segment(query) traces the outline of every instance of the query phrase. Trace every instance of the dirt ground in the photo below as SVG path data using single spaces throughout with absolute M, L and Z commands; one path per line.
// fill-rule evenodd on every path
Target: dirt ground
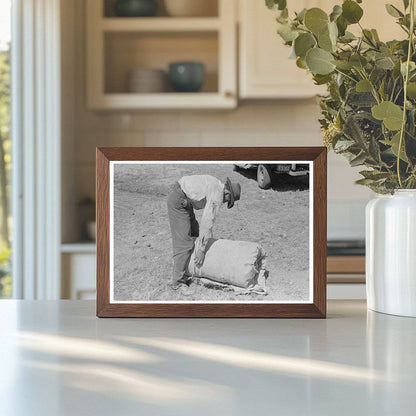
M 115 164 L 114 173 L 114 300 L 119 301 L 169 301 L 305 301 L 309 299 L 309 194 L 307 177 L 294 178 L 284 175 L 275 175 L 271 190 L 260 190 L 255 179 L 255 172 L 233 170 L 233 164 L 210 164 L 206 165 L 176 164 L 149 165 L 137 164 Z M 171 279 L 172 257 L 171 239 L 167 213 L 166 200 L 172 184 L 183 175 L 210 174 L 223 181 L 229 176 L 231 180 L 240 182 L 242 189 L 241 200 L 230 210 L 222 206 L 214 227 L 214 237 L 259 242 L 267 252 L 267 268 L 269 275 L 267 282 L 268 295 L 239 295 L 234 292 L 209 288 L 193 283 L 194 295 L 186 296 L 167 287 Z M 196 212 L 198 221 L 202 214 L 201 210 Z

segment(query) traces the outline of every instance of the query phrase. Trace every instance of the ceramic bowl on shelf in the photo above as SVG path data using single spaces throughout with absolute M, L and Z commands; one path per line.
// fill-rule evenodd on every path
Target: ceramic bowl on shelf
M 157 15 L 158 4 L 158 0 L 116 0 L 114 7 L 115 12 L 116 16 L 123 17 L 149 17 Z
M 164 0 L 165 7 L 167 12 L 169 16 L 176 17 L 196 17 L 217 16 L 217 0 Z
M 201 88 L 204 82 L 205 78 L 205 68 L 203 63 L 197 62 L 174 62 L 169 65 L 169 80 L 172 87 L 176 92 L 198 92 Z
M 130 72 L 128 78 L 128 92 L 133 93 L 161 93 L 167 91 L 167 75 L 165 71 L 159 69 L 145 68 L 139 68 Z

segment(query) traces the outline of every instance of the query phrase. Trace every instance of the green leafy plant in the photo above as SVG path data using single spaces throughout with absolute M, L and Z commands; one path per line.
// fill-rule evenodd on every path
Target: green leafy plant
M 318 8 L 303 9 L 290 18 L 286 0 L 266 0 L 266 5 L 271 9 L 280 11 L 277 31 L 285 43 L 292 48 L 292 55 L 296 60 L 297 66 L 311 72 L 316 85 L 326 85 L 328 94 L 319 98 L 323 117 L 320 121 L 324 137 L 324 143 L 331 149 L 347 158 L 352 166 L 365 166 L 357 183 L 368 186 L 377 193 L 386 194 L 400 188 L 416 189 L 416 56 L 414 36 L 415 26 L 414 0 L 404 0 L 402 9 L 389 4 L 384 7 L 404 32 L 407 39 L 382 42 L 375 29 L 363 28 L 360 23 L 363 13 L 362 0 L 344 0 L 341 4 L 335 5 L 329 14 Z M 351 25 L 357 25 L 359 37 L 348 30 Z

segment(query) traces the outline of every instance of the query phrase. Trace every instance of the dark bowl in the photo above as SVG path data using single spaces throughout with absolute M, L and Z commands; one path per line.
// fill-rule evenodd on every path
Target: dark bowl
M 201 88 L 204 82 L 205 78 L 205 68 L 203 63 L 197 62 L 174 62 L 169 65 L 169 77 L 170 83 L 173 89 L 177 92 L 198 92 Z
M 115 14 L 120 17 L 149 17 L 157 15 L 158 4 L 158 0 L 117 0 L 115 4 Z

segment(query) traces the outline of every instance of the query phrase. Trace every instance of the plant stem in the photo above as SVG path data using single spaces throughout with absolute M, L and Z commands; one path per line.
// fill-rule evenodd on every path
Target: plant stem
M 365 70 L 362 66 L 362 70 L 359 72 L 362 77 L 369 82 L 371 88 L 372 94 L 378 104 L 380 104 L 380 102 L 377 91 L 374 86 L 370 79 L 365 71 Z
M 343 75 L 351 80 L 356 83 L 357 83 L 357 80 L 347 74 L 343 72 L 337 68 L 335 68 L 335 71 Z
M 408 47 L 408 51 L 406 63 L 406 70 L 404 78 L 404 88 L 403 86 L 404 94 L 404 107 L 403 111 L 402 124 L 400 132 L 400 136 L 398 152 L 397 159 L 397 172 L 398 180 L 400 188 L 403 188 L 400 170 L 400 159 L 402 152 L 406 122 L 407 95 L 407 86 L 409 78 L 409 70 L 413 47 L 414 25 L 414 6 L 415 0 L 410 0 L 410 25 Z
M 391 95 L 389 99 L 391 100 L 389 101 L 393 101 L 394 93 L 395 88 L 396 88 L 397 81 L 395 78 L 393 85 Z

